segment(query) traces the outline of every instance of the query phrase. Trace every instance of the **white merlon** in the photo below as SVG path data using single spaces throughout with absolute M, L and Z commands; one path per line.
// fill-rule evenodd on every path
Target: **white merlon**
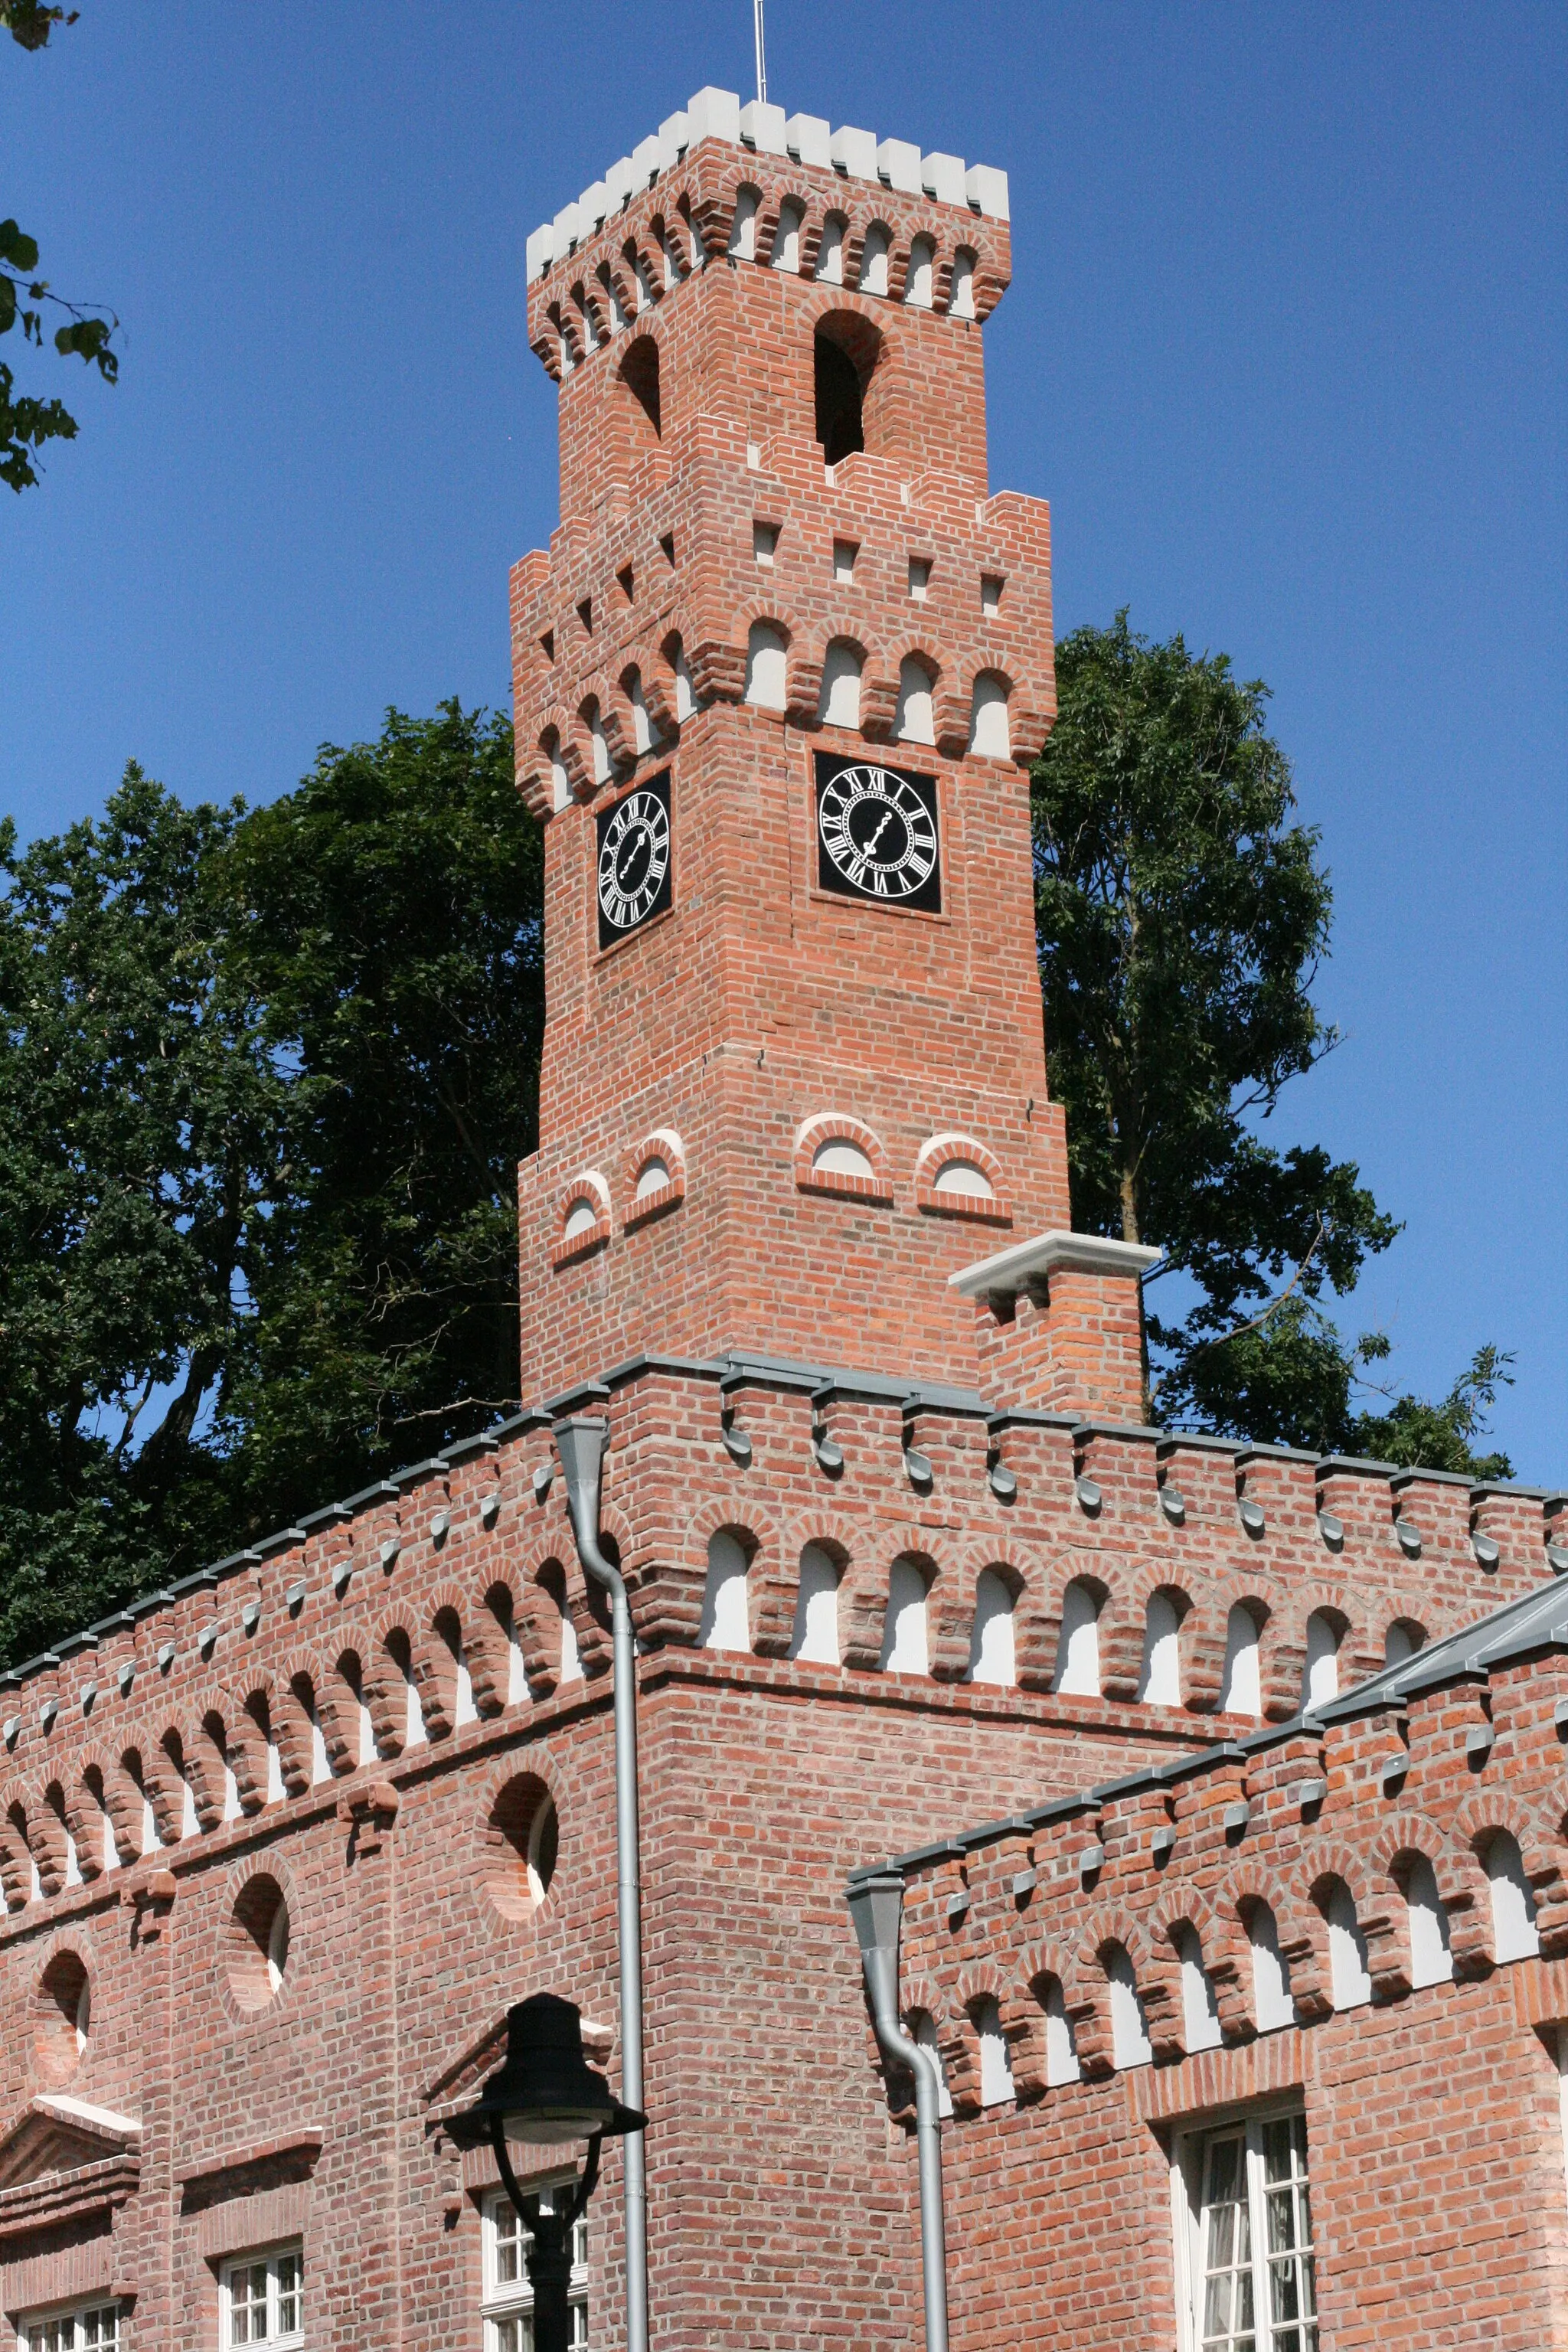
M 964 185 L 970 209 L 1004 221 L 1009 220 L 1007 175 L 1005 172 L 976 163 L 968 169 L 964 178 Z
M 832 132 L 827 120 L 797 113 L 788 119 L 785 128 L 787 152 L 805 166 L 825 169 L 832 168 Z
M 1159 1262 L 1163 1254 L 1161 1249 L 1096 1235 L 1055 1229 L 1028 1241 L 1016 1244 L 950 1276 L 949 1285 L 969 1298 L 1016 1291 L 1030 1279 L 1047 1276 L 1056 1270 L 1137 1278 Z
M 962 206 L 966 204 L 965 168 L 962 158 L 941 152 L 934 152 L 924 156 L 921 165 L 921 179 L 924 191 L 939 202 Z
M 710 87 L 702 89 L 604 175 L 526 239 L 527 279 L 531 285 L 663 173 L 674 168 L 685 153 L 706 139 L 796 160 L 805 167 L 836 170 L 847 178 L 868 181 L 1005 221 L 1009 218 L 1006 173 L 940 152 L 922 156 L 918 145 L 850 126 L 831 130 L 826 120 L 799 113 L 786 118 L 781 106 L 753 100 L 742 105 L 738 94 Z
M 760 100 L 752 100 L 742 109 L 740 121 L 742 142 L 760 152 L 784 156 L 788 152 L 785 117 L 782 107 Z
M 878 176 L 889 187 L 898 192 L 918 194 L 923 193 L 921 150 L 915 143 L 893 139 L 886 139 L 879 142 L 877 148 Z

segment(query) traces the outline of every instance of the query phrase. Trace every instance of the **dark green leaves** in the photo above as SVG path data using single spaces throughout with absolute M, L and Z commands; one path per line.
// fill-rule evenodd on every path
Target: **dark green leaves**
M 38 248 L 35 239 L 22 231 L 15 219 L 0 220 L 0 261 L 27 275 L 36 270 L 38 259 Z
M 391 714 L 380 742 L 325 752 L 298 792 L 263 811 L 182 806 L 132 766 L 101 817 L 19 855 L 0 827 L 0 1651 L 14 1655 L 370 1476 L 483 1424 L 518 1394 L 515 1162 L 532 1147 L 542 1005 L 540 835 L 515 793 L 507 725 L 449 705 L 428 722 Z
M 1060 716 L 1033 779 L 1037 914 L 1051 1087 L 1066 1106 L 1075 1224 L 1164 1245 L 1168 1260 L 1147 1289 L 1154 1405 L 1162 1416 L 1253 1438 L 1333 1449 L 1352 1443 L 1357 1362 L 1318 1301 L 1352 1289 L 1367 1255 L 1385 1249 L 1398 1231 L 1349 1164 L 1314 1148 L 1274 1151 L 1252 1130 L 1288 1084 L 1336 1044 L 1311 1001 L 1317 963 L 1328 948 L 1332 897 L 1316 832 L 1297 822 L 1289 761 L 1264 727 L 1268 688 L 1234 678 L 1227 660 L 1136 637 L 1122 612 L 1109 629 L 1080 628 L 1057 648 Z M 1163 1315 L 1163 1278 L 1181 1303 Z

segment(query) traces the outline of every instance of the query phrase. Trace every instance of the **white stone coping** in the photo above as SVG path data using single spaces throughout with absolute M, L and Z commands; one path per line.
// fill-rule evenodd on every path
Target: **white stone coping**
M 1137 1278 L 1152 1268 L 1164 1255 L 1161 1248 L 1131 1244 L 1111 1238 L 1054 1229 L 1024 1243 L 1015 1244 L 949 1276 L 949 1286 L 970 1299 L 1001 1292 L 1015 1291 L 1033 1276 L 1047 1276 L 1054 1269 Z
M 142 2126 L 139 2120 L 61 2094 L 45 2093 L 36 2095 L 30 2103 L 32 2111 L 58 2122 L 83 2125 L 103 2134 L 133 2138 L 141 2137 Z
M 889 186 L 1004 221 L 1009 220 L 1007 173 L 938 152 L 923 155 L 917 145 L 847 126 L 832 131 L 826 120 L 798 113 L 786 118 L 781 107 L 754 100 L 742 105 L 738 94 L 707 86 L 639 145 L 526 239 L 526 277 L 531 285 L 575 247 L 707 137 Z

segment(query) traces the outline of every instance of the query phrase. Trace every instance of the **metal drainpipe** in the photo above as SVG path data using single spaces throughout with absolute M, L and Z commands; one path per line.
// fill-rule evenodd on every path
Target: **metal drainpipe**
M 636 1644 L 625 1580 L 598 1546 L 602 1464 L 609 1426 L 605 1419 L 574 1415 L 555 1424 L 553 1433 L 563 1467 L 575 1545 L 584 1572 L 611 1595 L 614 1668 L 614 1710 L 617 1849 L 617 1906 L 622 2099 L 631 2108 L 644 2107 L 642 1965 L 636 1700 Z M 648 2352 L 645 2135 L 637 2132 L 623 2140 L 628 2352 Z
M 941 2077 L 937 2060 L 902 2030 L 899 2002 L 899 1954 L 904 1881 L 896 1872 L 878 1872 L 852 1882 L 846 1895 L 858 1942 L 878 2042 L 886 2061 L 911 2071 L 915 2081 L 921 2249 L 927 2352 L 949 2352 L 940 2116 Z

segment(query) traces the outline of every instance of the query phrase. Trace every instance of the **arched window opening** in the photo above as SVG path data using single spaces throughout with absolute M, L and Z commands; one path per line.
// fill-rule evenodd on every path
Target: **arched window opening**
M 436 1629 L 453 1662 L 453 1724 L 455 1728 L 479 1719 L 459 1621 L 454 1610 L 442 1610 L 437 1618 Z
M 994 1189 L 985 1171 L 973 1160 L 956 1156 L 943 1161 L 933 1179 L 932 1191 L 938 1196 L 982 1201 L 995 1200 Z
M 915 1562 L 901 1558 L 892 1563 L 880 1660 L 881 1668 L 886 1672 L 921 1675 L 929 1674 L 927 1612 L 928 1587 L 924 1574 Z
M 861 1146 L 846 1137 L 830 1137 L 817 1146 L 813 1155 L 812 1167 L 814 1174 L 847 1177 L 870 1181 L 875 1181 L 876 1170 L 870 1158 Z
M 608 313 L 612 334 L 622 331 L 631 322 L 623 305 L 607 261 L 601 263 L 595 274 L 601 289 L 601 298 Z
M 979 2046 L 981 2104 L 986 2107 L 1012 2101 L 1016 2095 L 1010 2055 L 1003 2028 L 998 2000 L 993 1996 L 983 1996 L 974 2002 L 970 2012 Z
M 863 249 L 859 277 L 859 289 L 864 293 L 886 296 L 889 290 L 889 262 L 891 242 L 891 231 L 882 223 L 874 223 L 868 228 Z
M 358 1767 L 376 1760 L 378 1749 L 372 1712 L 364 1696 L 362 1667 L 358 1654 L 346 1651 L 338 1660 L 337 1674 L 348 1694 L 353 1712 L 354 1736 L 354 1765 Z
M 814 343 L 816 437 L 823 448 L 824 462 L 831 467 L 865 448 L 862 380 L 855 362 L 840 343 L 819 326 Z
M 1328 1929 L 1332 2000 L 1336 2011 L 1364 2005 L 1371 2000 L 1372 1990 L 1367 1947 L 1350 1889 L 1342 1880 L 1336 1877 L 1330 1883 L 1322 1907 Z
M 952 2118 L 953 2107 L 934 2021 L 926 2011 L 910 2012 L 905 2022 L 910 2037 L 920 2048 L 930 2053 L 936 2064 L 938 2075 L 938 2112 L 942 2119 Z
M 820 1545 L 809 1544 L 802 1549 L 796 1612 L 788 1655 L 802 1662 L 837 1665 L 841 1661 L 838 1625 L 839 1570 L 830 1556 Z
M 905 284 L 904 301 L 910 307 L 931 309 L 933 300 L 934 246 L 930 236 L 919 236 L 912 240 Z
M 748 1604 L 748 1555 L 737 1537 L 729 1530 L 720 1530 L 710 1538 L 708 1547 L 708 1570 L 699 1637 L 700 1645 L 720 1651 L 750 1652 L 751 1641 Z
M 1078 2081 L 1082 2077 L 1071 2019 L 1067 2011 L 1062 1985 L 1055 1975 L 1042 1979 L 1037 1989 L 1045 2018 L 1046 2078 L 1048 2088 Z
M 1131 1958 L 1124 1947 L 1118 1944 L 1109 1947 L 1103 1958 L 1109 1990 L 1114 2063 L 1120 2068 L 1132 2068 L 1152 2063 L 1152 2054 L 1144 2007 L 1138 1989 Z
M 1434 1866 L 1426 1856 L 1418 1853 L 1408 1860 L 1402 1874 L 1412 1967 L 1412 1986 L 1416 1989 L 1452 1979 L 1454 1971 L 1447 1912 L 1438 1890 Z
M 848 639 L 837 638 L 831 640 L 825 655 L 818 723 L 858 730 L 860 723 L 860 692 L 864 658 L 858 648 Z
M 968 1677 L 973 1684 L 1011 1688 L 1016 1684 L 1015 1597 L 1003 1577 L 994 1569 L 982 1570 L 976 1580 L 975 1606 Z
M 413 1665 L 411 1647 L 407 1634 L 395 1627 L 388 1636 L 386 1645 L 387 1655 L 403 1686 L 404 1747 L 408 1749 L 425 1742 L 426 1735 Z
M 1302 1706 L 1310 1706 L 1325 1704 L 1339 1694 L 1338 1654 L 1341 1633 L 1329 1613 L 1316 1611 L 1308 1617 L 1306 1628 L 1306 1654 L 1302 1689 Z
M 1144 1704 L 1180 1706 L 1181 1699 L 1179 1619 L 1174 1601 L 1165 1592 L 1151 1594 L 1147 1606 L 1142 1663 L 1138 1697 Z
M 620 364 L 620 378 L 633 396 L 657 439 L 662 436 L 659 348 L 652 333 L 641 333 L 630 343 Z
M 752 188 L 744 187 L 738 191 L 727 249 L 731 259 L 754 259 L 756 251 L 756 220 L 760 201 L 759 192 Z
M 760 708 L 782 711 L 785 706 L 786 649 L 782 631 L 769 622 L 753 623 L 749 632 L 745 691 L 745 701 Z
M 1540 1940 L 1534 1899 L 1517 1840 L 1508 1831 L 1498 1831 L 1491 1836 L 1484 1851 L 1483 1861 L 1490 1889 L 1496 1960 L 1500 1963 L 1539 1955 Z
M 800 267 L 800 239 L 804 209 L 795 200 L 786 200 L 782 205 L 773 244 L 772 267 L 788 273 L 798 274 Z
M 1272 1910 L 1266 1903 L 1253 1905 L 1247 1923 L 1251 1957 L 1255 2016 L 1258 2033 L 1265 2033 L 1292 2024 L 1296 2019 L 1287 1968 L 1279 1946 L 1277 1926 Z
M 994 672 L 983 672 L 977 677 L 973 689 L 969 751 L 976 756 L 1005 760 L 1011 758 L 1010 728 L 1008 711 L 1009 690 L 1005 680 Z
M 893 730 L 898 740 L 926 745 L 934 745 L 933 677 L 924 661 L 917 656 L 907 656 L 900 665 L 898 701 Z
M 1385 1639 L 1385 1665 L 1392 1666 L 1401 1664 L 1418 1654 L 1425 1644 L 1426 1635 L 1423 1628 L 1413 1620 L 1403 1618 L 1393 1622 L 1388 1628 Z
M 1220 2045 L 1222 2034 L 1212 1983 L 1204 1961 L 1200 1937 L 1189 1923 L 1178 1928 L 1174 1941 L 1180 1967 L 1183 2000 L 1184 2048 L 1189 2054 Z
M 639 756 L 652 749 L 654 740 L 652 725 L 639 667 L 633 664 L 623 675 L 620 682 L 631 713 L 634 752 Z
M 1258 1622 L 1246 1603 L 1236 1603 L 1227 1615 L 1226 1645 L 1219 1711 L 1259 1717 L 1262 1712 Z
M 1077 1580 L 1068 1584 L 1064 1594 L 1058 1656 L 1053 1689 L 1063 1694 L 1099 1696 L 1100 1688 L 1098 1625 L 1100 1600 L 1088 1584 Z
M 948 305 L 949 316 L 961 319 L 973 319 L 975 315 L 973 283 L 975 255 L 968 249 L 960 247 L 954 258 Z
M 700 707 L 690 667 L 680 641 L 678 637 L 674 642 L 671 661 L 675 691 L 675 710 L 678 724 L 683 724 L 693 717 Z
M 608 782 L 611 773 L 611 761 L 601 711 L 596 698 L 591 697 L 583 706 L 580 715 L 588 729 L 591 741 L 591 761 L 593 782 L 597 784 Z
M 844 278 L 844 241 L 847 223 L 842 215 L 831 212 L 825 218 L 816 267 L 816 276 L 819 282 L 841 286 Z

